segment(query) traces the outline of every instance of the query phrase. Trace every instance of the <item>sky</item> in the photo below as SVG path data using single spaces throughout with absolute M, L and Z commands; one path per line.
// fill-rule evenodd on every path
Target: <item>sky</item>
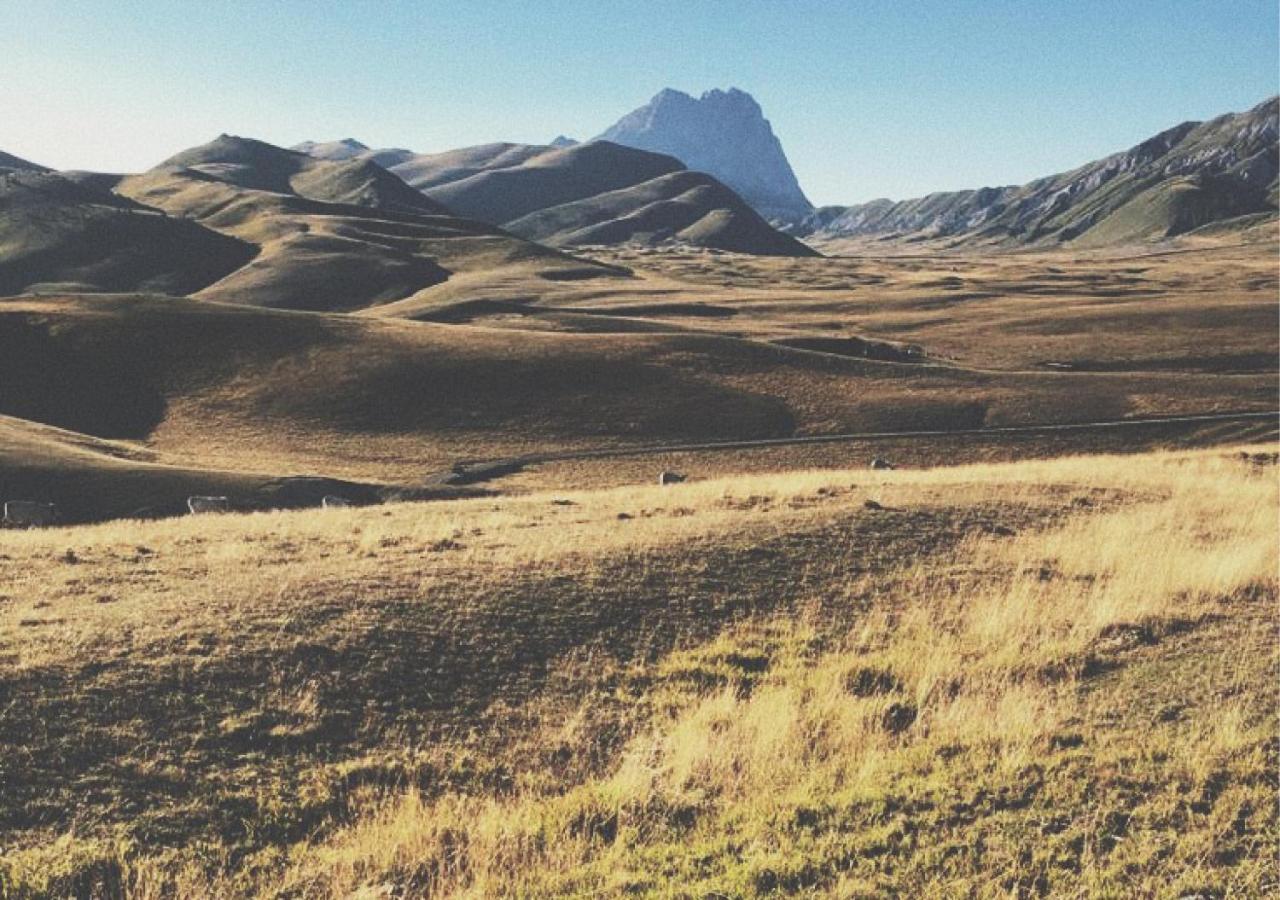
M 1179 122 L 1248 108 L 1277 92 L 1280 40 L 1277 0 L 547 0 L 419 0 L 216 0 L 0 0 L 0 150 L 53 167 L 135 172 L 226 131 L 283 145 L 352 136 L 368 144 L 432 152 L 493 141 L 544 143 L 561 133 L 589 139 L 666 86 L 693 93 L 736 85 L 759 100 L 811 201 L 821 205 L 1027 181 L 1118 151 Z

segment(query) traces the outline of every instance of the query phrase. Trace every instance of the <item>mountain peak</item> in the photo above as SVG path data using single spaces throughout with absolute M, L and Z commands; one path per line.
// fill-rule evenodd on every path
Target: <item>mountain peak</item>
M 350 137 L 333 141 L 325 142 L 305 141 L 290 148 L 292 150 L 303 153 L 316 158 L 332 160 L 344 160 L 353 158 L 369 152 L 371 148 L 356 139 Z
M 233 164 L 238 165 L 259 164 L 265 160 L 291 156 L 289 151 L 252 138 L 222 133 L 212 141 L 186 150 L 167 159 L 155 168 L 168 168 L 189 167 L 208 164 Z
M 752 95 L 736 87 L 731 87 L 726 90 L 714 89 L 704 92 L 699 99 L 702 103 L 724 107 L 740 107 L 744 110 L 762 117 L 763 112 L 759 104 Z
M 812 206 L 803 193 L 778 140 L 757 101 L 748 93 L 736 87 L 708 90 L 697 98 L 673 88 L 662 89 L 645 105 L 628 114 L 597 138 L 675 157 L 691 169 L 711 174 L 733 189 L 766 218 L 795 222 L 812 212 Z
M 650 105 L 654 105 L 665 102 L 692 102 L 694 99 L 691 95 L 670 87 L 661 89 L 650 101 Z

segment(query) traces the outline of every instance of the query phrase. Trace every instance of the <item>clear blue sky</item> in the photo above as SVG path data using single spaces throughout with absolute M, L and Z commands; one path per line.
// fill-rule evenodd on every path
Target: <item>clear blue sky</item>
M 1246 108 L 1278 91 L 1277 0 L 827 0 L 594 0 L 368 2 L 309 0 L 94 0 L 0 0 L 0 149 L 59 168 L 136 171 L 224 131 L 281 143 L 352 136 L 376 146 L 403 146 L 426 152 L 496 140 L 544 143 L 559 133 L 589 138 L 667 85 L 696 94 L 711 87 L 741 86 L 759 99 L 809 196 L 817 203 L 855 202 L 881 196 L 901 198 L 936 190 L 1016 182 L 1062 170 L 1134 143 L 1180 121 Z

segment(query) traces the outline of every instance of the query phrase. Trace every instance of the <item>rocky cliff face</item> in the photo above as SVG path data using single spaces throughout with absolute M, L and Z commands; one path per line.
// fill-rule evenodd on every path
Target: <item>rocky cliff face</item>
M 698 98 L 670 89 L 663 90 L 644 106 L 626 115 L 601 135 L 599 139 L 675 157 L 691 169 L 708 173 L 733 189 L 767 219 L 784 222 L 796 222 L 814 210 L 799 185 L 780 144 L 758 103 L 748 94 L 732 87 L 729 91 L 711 90 Z
M 1246 112 L 1221 116 L 1207 122 L 1187 122 L 1164 131 L 1130 149 L 1067 172 L 1021 185 L 941 193 L 904 201 L 879 200 L 847 207 L 826 207 L 813 213 L 796 231 L 817 238 L 872 236 L 910 240 L 949 238 L 960 244 L 1044 245 L 1072 241 L 1093 245 L 1174 237 L 1205 225 L 1276 210 L 1280 157 L 1277 152 L 1279 100 L 1272 98 Z

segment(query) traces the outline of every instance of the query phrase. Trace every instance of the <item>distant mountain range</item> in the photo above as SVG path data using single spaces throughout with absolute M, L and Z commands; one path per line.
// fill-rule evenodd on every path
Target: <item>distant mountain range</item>
M 499 225 L 526 238 L 557 246 L 676 239 L 707 246 L 753 253 L 794 255 L 805 251 L 751 215 L 752 210 L 785 233 L 823 247 L 851 239 L 889 244 L 935 242 L 947 247 L 1099 246 L 1169 239 L 1204 227 L 1241 228 L 1275 214 L 1278 204 L 1277 97 L 1246 112 L 1175 126 L 1128 150 L 1028 184 L 939 193 L 902 201 L 883 200 L 813 209 L 800 187 L 780 143 L 757 102 L 746 92 L 735 89 L 707 91 L 698 98 L 668 88 L 584 145 L 560 136 L 550 145 L 492 144 L 425 156 L 400 149 L 375 151 L 352 139 L 295 148 L 325 159 L 366 159 L 382 164 L 427 195 L 461 214 Z
M 689 170 L 676 158 L 601 140 L 579 143 L 561 139 L 558 145 L 488 144 L 436 154 L 418 154 L 401 149 L 373 150 L 352 139 L 323 143 L 307 142 L 293 148 L 327 160 L 362 160 L 379 164 L 432 199 L 458 214 L 500 226 L 511 233 L 554 247 L 674 240 L 699 246 L 753 254 L 794 256 L 813 255 L 813 251 L 801 242 L 778 231 L 736 193 L 709 174 Z
M 597 138 L 630 147 L 670 155 L 682 161 L 689 168 L 712 175 L 734 190 L 766 218 L 790 223 L 807 215 L 814 209 L 800 187 L 780 143 L 756 100 L 737 88 L 704 92 L 699 98 L 668 88 L 655 95 L 648 103 L 621 118 Z
M 427 156 L 400 150 L 374 151 L 353 140 L 299 146 L 311 154 L 333 159 L 366 158 L 385 166 L 428 195 L 458 212 L 500 225 L 524 237 L 558 246 L 675 238 L 712 247 L 755 253 L 794 254 L 798 248 L 750 216 L 743 203 L 787 233 L 822 245 L 837 239 L 866 239 L 890 243 L 936 242 L 957 247 L 1101 246 L 1167 239 L 1207 226 L 1235 229 L 1277 212 L 1277 98 L 1269 99 L 1247 112 L 1175 126 L 1128 150 L 1029 184 L 940 193 L 903 201 L 878 200 L 862 204 L 813 209 L 800 187 L 780 143 L 758 104 L 747 92 L 711 90 L 697 98 L 668 88 L 584 145 L 559 136 L 552 145 L 491 144 Z M 657 158 L 593 148 L 608 143 L 652 154 Z
M 1272 98 L 1246 112 L 1177 125 L 1127 150 L 1067 172 L 1020 185 L 933 194 L 917 199 L 811 209 L 757 103 L 740 90 L 707 92 L 699 100 L 667 89 L 604 133 L 611 138 L 580 143 L 561 137 L 549 145 L 497 143 L 426 155 L 402 149 L 377 150 L 353 139 L 299 145 L 294 151 L 227 134 L 137 175 L 60 172 L 0 151 L 0 294 L 31 290 L 154 291 L 292 309 L 353 310 L 405 299 L 447 281 L 462 290 L 483 289 L 516 269 L 550 279 L 616 277 L 618 269 L 569 256 L 563 250 L 605 244 L 676 242 L 749 254 L 804 256 L 816 252 L 797 237 L 832 250 L 844 243 L 917 244 L 963 249 L 1117 245 L 1160 240 L 1209 229 L 1234 233 L 1274 219 L 1280 200 L 1280 99 Z
M 852 206 L 822 207 L 795 227 L 793 232 L 814 239 L 868 237 L 891 241 L 945 240 L 952 246 L 1043 246 L 1070 242 L 1082 246 L 1129 243 L 1174 237 L 1204 226 L 1276 213 L 1280 159 L 1277 153 L 1279 100 L 1274 97 L 1245 112 L 1224 115 L 1207 122 L 1186 122 L 1165 131 L 1128 150 L 1062 173 L 1022 185 L 940 193 L 905 201 L 878 200 Z
M 775 255 L 796 255 L 808 252 L 796 242 L 771 231 L 766 223 L 793 226 L 814 212 L 758 103 L 746 92 L 734 88 L 708 91 L 698 98 L 667 88 L 648 103 L 625 116 L 594 140 L 582 144 L 561 134 L 548 145 L 492 144 L 425 156 L 402 150 L 373 150 L 353 138 L 323 143 L 307 141 L 292 148 L 326 160 L 372 159 L 458 211 L 555 245 L 674 239 L 720 249 Z M 550 206 L 572 202 L 574 207 L 549 213 Z M 650 184 L 650 180 L 684 170 L 685 174 Z M 544 212 L 533 222 L 521 221 L 524 216 Z M 598 203 L 592 197 L 608 192 Z

